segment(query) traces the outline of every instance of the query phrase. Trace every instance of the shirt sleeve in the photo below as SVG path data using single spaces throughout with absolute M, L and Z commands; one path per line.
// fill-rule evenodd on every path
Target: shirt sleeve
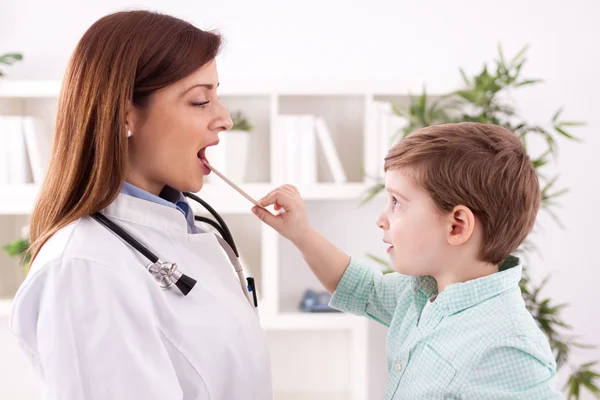
M 396 273 L 383 274 L 367 266 L 359 264 L 352 258 L 335 290 L 330 302 L 331 307 L 343 311 L 370 318 L 389 327 L 393 318 L 403 317 L 414 300 L 411 291 L 410 278 Z
M 537 342 L 526 336 L 516 336 L 501 339 L 488 347 L 472 370 L 468 381 L 461 392 L 461 399 L 491 399 L 524 400 L 539 399 L 552 400 L 565 398 L 556 388 L 556 365 L 549 347 Z
M 42 372 L 45 382 L 45 398 L 49 400 L 102 399 L 126 400 L 133 399 L 182 399 L 183 394 L 160 333 L 148 308 L 141 305 L 143 300 L 132 296 L 125 278 L 106 266 L 83 260 L 66 260 L 57 265 L 49 266 L 40 305 L 37 327 L 37 344 L 39 368 Z

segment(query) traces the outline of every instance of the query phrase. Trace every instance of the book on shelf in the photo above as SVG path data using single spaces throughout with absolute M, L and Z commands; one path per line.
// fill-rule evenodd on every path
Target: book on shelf
M 39 120 L 30 116 L 0 116 L 0 185 L 16 185 L 33 183 L 38 184 L 42 182 L 46 173 L 49 161 L 51 148 L 51 136 Z
M 322 151 L 335 183 L 345 183 L 347 179 L 331 135 L 324 118 L 313 115 L 277 115 L 275 123 L 275 145 L 277 162 L 276 173 L 276 180 L 293 184 L 314 184 L 318 182 L 317 157 L 319 149 Z
M 386 101 L 373 101 L 368 113 L 367 130 L 368 139 L 366 143 L 365 172 L 368 178 L 375 180 L 379 180 L 383 179 L 384 173 L 384 161 L 390 149 L 401 137 L 401 131 L 408 123 L 407 119 L 397 114 L 393 111 L 392 103 Z

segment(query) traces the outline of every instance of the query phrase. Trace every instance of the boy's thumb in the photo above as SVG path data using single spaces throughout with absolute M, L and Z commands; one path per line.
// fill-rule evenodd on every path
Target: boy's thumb
M 275 221 L 275 216 L 273 215 L 267 210 L 257 206 L 252 207 L 252 211 L 260 220 L 268 225 L 272 226 Z

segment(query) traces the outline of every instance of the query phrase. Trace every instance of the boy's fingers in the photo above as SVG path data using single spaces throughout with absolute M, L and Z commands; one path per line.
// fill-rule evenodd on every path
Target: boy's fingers
M 300 195 L 300 193 L 296 186 L 289 184 L 284 186 L 288 187 L 291 190 L 296 194 Z
M 275 188 L 277 189 L 274 189 L 269 192 L 259 200 L 259 203 L 263 200 L 265 199 L 274 192 L 280 188 Z
M 257 201 L 262 205 L 264 205 L 263 202 L 267 202 L 269 197 L 273 196 L 275 192 L 281 191 L 281 187 L 278 187 L 272 190 L 259 200 Z M 271 203 L 270 203 L 268 204 L 273 204 Z
M 273 227 L 277 220 L 277 217 L 272 214 L 268 211 L 259 207 L 255 206 L 250 210 L 260 219 L 260 220 L 268 225 Z
M 266 206 L 274 204 L 277 204 L 285 209 L 289 204 L 289 194 L 283 191 L 274 191 L 259 202 L 262 206 Z
M 288 194 L 292 197 L 297 197 L 299 194 L 298 190 L 293 186 L 291 185 L 284 185 L 280 190 Z
M 299 196 L 299 192 L 298 190 L 294 185 L 286 184 L 285 184 L 274 189 L 269 192 L 259 200 L 259 203 L 263 200 L 270 196 L 274 193 L 280 191 L 286 192 L 293 195 L 298 194 Z

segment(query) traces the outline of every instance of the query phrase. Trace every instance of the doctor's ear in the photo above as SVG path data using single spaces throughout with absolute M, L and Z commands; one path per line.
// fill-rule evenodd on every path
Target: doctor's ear
M 475 225 L 475 217 L 472 211 L 466 206 L 458 205 L 447 216 L 448 227 L 447 234 L 447 240 L 450 245 L 461 245 L 468 241 L 472 236 Z
M 125 115 L 125 122 L 126 134 L 127 138 L 132 136 L 134 131 L 135 117 L 135 109 L 132 104 L 131 101 L 128 100 L 126 104 Z

